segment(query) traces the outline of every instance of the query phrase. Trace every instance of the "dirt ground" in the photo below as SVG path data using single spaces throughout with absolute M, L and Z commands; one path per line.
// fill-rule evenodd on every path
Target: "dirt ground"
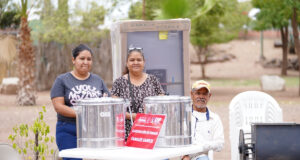
M 219 78 L 220 79 L 259 79 L 263 74 L 276 75 L 280 75 L 280 68 L 263 68 L 258 62 L 260 54 L 260 43 L 258 37 L 257 39 L 239 40 L 235 40 L 229 43 L 213 46 L 214 50 L 221 53 L 226 53 L 234 55 L 236 58 L 226 62 L 209 64 L 207 65 L 206 70 L 207 76 L 211 79 Z M 20 107 L 16 105 L 16 99 L 15 95 L 6 95 L 0 94 L 0 143 L 10 143 L 7 137 L 12 133 L 12 127 L 17 124 L 24 123 L 30 124 L 38 116 L 38 112 L 41 111 L 41 106 L 46 106 L 47 112 L 45 115 L 45 120 L 50 126 L 50 135 L 54 136 L 55 134 L 56 114 L 51 104 L 49 96 L 49 91 L 37 92 L 38 97 L 36 106 L 28 107 Z M 216 113 L 219 114 L 223 122 L 225 137 L 225 148 L 220 152 L 214 152 L 214 160 L 229 160 L 230 158 L 229 123 L 229 104 L 233 97 L 239 93 L 244 91 L 255 90 L 261 90 L 260 87 L 234 87 L 230 86 L 220 87 L 212 86 L 212 97 L 210 101 L 210 109 Z M 286 122 L 293 122 L 300 123 L 300 98 L 298 95 L 298 87 L 287 87 L 285 91 L 277 92 L 267 92 L 277 100 L 283 111 L 283 120 Z M 281 49 L 275 48 L 273 47 L 274 39 L 264 39 L 264 56 L 268 59 L 277 58 L 281 58 Z M 191 65 L 191 81 L 193 82 L 201 77 L 200 67 L 196 65 Z M 299 72 L 293 71 L 288 71 L 288 76 L 297 76 Z M 194 54 L 190 56 L 193 58 Z

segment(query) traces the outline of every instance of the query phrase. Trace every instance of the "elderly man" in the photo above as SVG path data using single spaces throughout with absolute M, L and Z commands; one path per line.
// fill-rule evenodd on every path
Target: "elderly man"
M 192 122 L 192 131 L 193 143 L 198 144 L 203 144 L 203 152 L 196 154 L 182 156 L 182 160 L 209 160 L 208 155 L 208 151 L 212 150 L 215 151 L 220 151 L 223 147 L 224 143 L 224 139 L 223 126 L 219 116 L 208 109 L 207 104 L 210 99 L 211 95 L 210 84 L 204 80 L 200 80 L 195 82 L 192 86 L 191 97 L 193 101 Z

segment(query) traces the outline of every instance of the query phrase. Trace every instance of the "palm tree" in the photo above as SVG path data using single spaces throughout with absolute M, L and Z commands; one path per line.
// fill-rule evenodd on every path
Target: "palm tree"
M 21 0 L 21 22 L 20 35 L 19 56 L 18 55 L 19 64 L 18 68 L 19 74 L 18 95 L 17 93 L 17 103 L 22 106 L 34 105 L 36 104 L 35 87 L 34 83 L 35 81 L 35 56 L 32 45 L 30 37 L 30 30 L 28 24 L 27 6 L 28 0 Z

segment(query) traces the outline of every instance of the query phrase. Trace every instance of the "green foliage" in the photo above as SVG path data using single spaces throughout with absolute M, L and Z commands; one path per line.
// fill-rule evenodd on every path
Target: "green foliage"
M 299 15 L 300 9 L 300 1 L 298 0 L 285 0 L 284 3 L 284 5 L 288 6 L 290 9 L 292 13 L 293 8 L 296 8 L 298 13 L 298 15 L 297 20 L 299 24 L 300 18 L 300 13 Z
M 37 3 L 37 8 L 41 8 L 42 6 L 42 10 L 41 11 L 37 11 L 36 14 L 40 15 L 40 19 L 43 20 L 50 17 L 54 16 L 54 7 L 51 2 L 51 0 L 42 0 Z
M 243 2 L 239 3 L 239 11 L 240 9 L 241 16 L 238 17 L 241 17 L 236 19 L 239 19 L 240 23 L 243 24 L 243 29 L 246 34 L 249 31 L 247 30 L 252 28 L 251 24 L 252 22 L 252 21 L 248 16 L 249 11 L 253 8 L 251 2 L 245 1 L 247 2 Z
M 4 12 L 7 7 L 9 0 L 1 0 L 0 3 L 0 14 Z
M 28 15 L 27 14 L 27 5 L 28 7 L 27 3 L 28 5 L 28 0 L 21 0 L 21 13 L 20 11 L 21 17 L 26 17 L 26 19 Z
M 164 19 L 177 18 L 182 18 L 189 17 L 190 11 L 190 4 L 188 0 L 164 0 L 161 2 L 162 16 Z
M 156 17 L 157 16 L 156 11 L 160 6 L 160 1 L 158 0 L 145 0 L 145 20 L 154 20 Z M 128 13 L 128 17 L 131 19 L 142 19 L 143 10 L 142 1 L 143 0 L 135 2 L 131 5 Z
M 285 80 L 286 87 L 295 87 L 299 86 L 299 77 L 294 77 L 288 76 L 290 77 L 286 76 L 285 77 L 281 77 Z
M 1 15 L 0 22 L 0 26 L 3 30 L 3 28 L 7 28 L 11 27 L 18 28 L 20 24 L 20 20 L 19 13 L 17 10 L 13 10 L 11 11 L 7 11 L 2 14 Z
M 284 2 L 285 4 L 290 6 L 291 8 L 294 7 L 298 9 L 299 11 L 300 7 L 300 1 L 298 0 L 285 0 Z
M 68 0 L 58 0 L 58 8 L 54 15 L 55 16 L 59 17 L 57 20 L 56 18 L 57 24 L 58 25 L 62 27 L 68 27 L 69 25 L 69 11 Z
M 16 3 L 15 3 L 8 4 L 8 2 L 7 0 L 4 0 L 0 2 L 0 28 L 4 29 L 5 28 L 9 28 L 11 27 L 18 28 L 20 24 L 20 11 Z
M 93 42 L 97 43 L 97 38 L 102 37 L 103 37 L 103 31 L 99 29 L 99 25 L 101 25 L 104 23 L 104 19 L 107 11 L 106 10 L 103 6 L 99 5 L 98 6 L 96 2 L 91 2 L 90 6 L 87 10 L 83 10 L 78 7 L 75 11 L 75 12 L 77 16 L 82 18 L 82 19 L 78 24 L 80 25 L 74 25 L 71 29 L 74 34 L 73 33 L 74 39 L 75 37 L 78 42 Z
M 102 37 L 103 31 L 98 26 L 104 23 L 104 18 L 107 12 L 103 6 L 99 5 L 95 2 L 91 2 L 88 7 L 83 9 L 79 4 L 76 5 L 74 10 L 71 11 L 75 14 L 70 14 L 68 4 L 68 0 L 60 0 L 58 4 L 59 5 L 58 10 L 54 8 L 50 0 L 40 0 L 39 6 L 42 8 L 42 11 L 37 13 L 42 17 L 40 23 L 35 22 L 36 27 L 33 33 L 35 35 L 35 39 L 38 39 L 44 42 L 52 42 L 54 41 L 62 44 L 83 43 L 93 42 L 97 43 L 96 39 L 101 39 L 98 37 Z
M 192 13 L 192 11 L 190 7 L 190 0 L 145 0 L 145 14 L 146 20 L 163 19 L 185 18 L 189 17 Z M 132 4 L 129 10 L 129 18 L 132 19 L 142 19 L 142 11 L 143 13 L 142 1 L 137 1 L 136 3 Z
M 209 2 L 202 0 L 194 0 L 194 4 L 195 9 L 200 8 L 201 14 L 196 14 L 192 18 L 192 25 L 191 32 L 190 36 L 192 44 L 201 48 L 205 48 L 211 44 L 227 42 L 237 37 L 239 32 L 244 24 L 246 20 L 242 20 L 249 18 L 245 15 L 243 15 L 238 3 L 236 0 L 217 0 Z
M 143 9 L 142 2 L 139 1 L 131 5 L 128 13 L 128 17 L 131 19 L 142 19 L 142 15 Z
M 106 5 L 110 7 L 107 8 L 107 17 L 110 17 L 111 16 L 113 12 L 118 11 L 120 11 L 120 8 L 129 3 L 132 5 L 134 1 L 135 2 L 137 1 L 135 0 L 103 0 L 107 2 Z
M 36 31 L 38 35 L 39 35 L 41 40 L 46 42 L 55 41 L 60 43 L 65 44 L 71 43 L 72 39 L 73 39 L 71 30 L 68 19 L 69 19 L 69 17 L 68 0 L 59 0 L 58 7 L 58 9 L 54 10 L 54 8 L 50 0 L 50 2 L 47 0 L 41 1 L 42 10 L 46 12 L 40 12 L 41 18 L 41 29 Z
M 99 25 L 103 24 L 106 12 L 106 11 L 103 6 L 98 6 L 96 2 L 91 2 L 90 7 L 88 10 L 84 12 L 84 11 L 78 9 L 78 12 L 77 12 L 79 16 L 82 16 L 82 20 L 80 25 L 84 28 L 87 29 L 97 29 Z
M 203 6 L 197 9 L 197 13 L 196 11 L 197 16 L 201 16 L 205 14 L 215 7 L 220 1 L 221 0 L 204 0 L 204 4 L 203 1 L 199 3 L 203 4 Z
M 291 17 L 292 11 L 285 1 L 279 0 L 252 0 L 252 3 L 255 8 L 259 8 L 261 10 L 258 14 L 257 12 L 256 18 L 257 20 L 253 22 L 254 24 L 254 29 L 258 30 L 262 30 L 274 28 L 279 29 L 283 27 L 288 26 L 290 17 Z
M 204 48 L 216 41 L 218 36 L 216 35 L 216 31 L 218 31 L 219 25 L 218 21 L 216 21 L 214 17 L 210 16 L 204 16 L 202 17 L 197 17 L 193 19 L 192 20 L 192 27 L 190 35 L 191 41 L 193 45 L 199 45 L 203 47 Z
M 42 108 L 43 110 L 39 112 L 39 115 L 33 123 L 33 124 L 29 126 L 28 124 L 20 124 L 13 127 L 13 133 L 9 135 L 8 139 L 12 142 L 12 144 L 13 148 L 17 150 L 18 152 L 24 156 L 26 160 L 35 159 L 40 159 L 44 160 L 48 155 L 52 155 L 55 151 L 47 146 L 55 141 L 53 136 L 49 136 L 50 131 L 50 127 L 49 126 L 44 120 L 44 113 L 46 113 L 46 110 L 44 105 Z

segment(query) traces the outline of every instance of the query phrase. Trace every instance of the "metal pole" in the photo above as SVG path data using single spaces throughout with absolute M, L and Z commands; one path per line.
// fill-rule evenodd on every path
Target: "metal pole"
M 263 35 L 263 31 L 260 31 L 260 45 L 261 43 L 260 52 L 260 59 L 261 61 L 265 60 L 264 53 L 263 54 L 264 51 L 263 46 L 263 42 L 264 36 Z

